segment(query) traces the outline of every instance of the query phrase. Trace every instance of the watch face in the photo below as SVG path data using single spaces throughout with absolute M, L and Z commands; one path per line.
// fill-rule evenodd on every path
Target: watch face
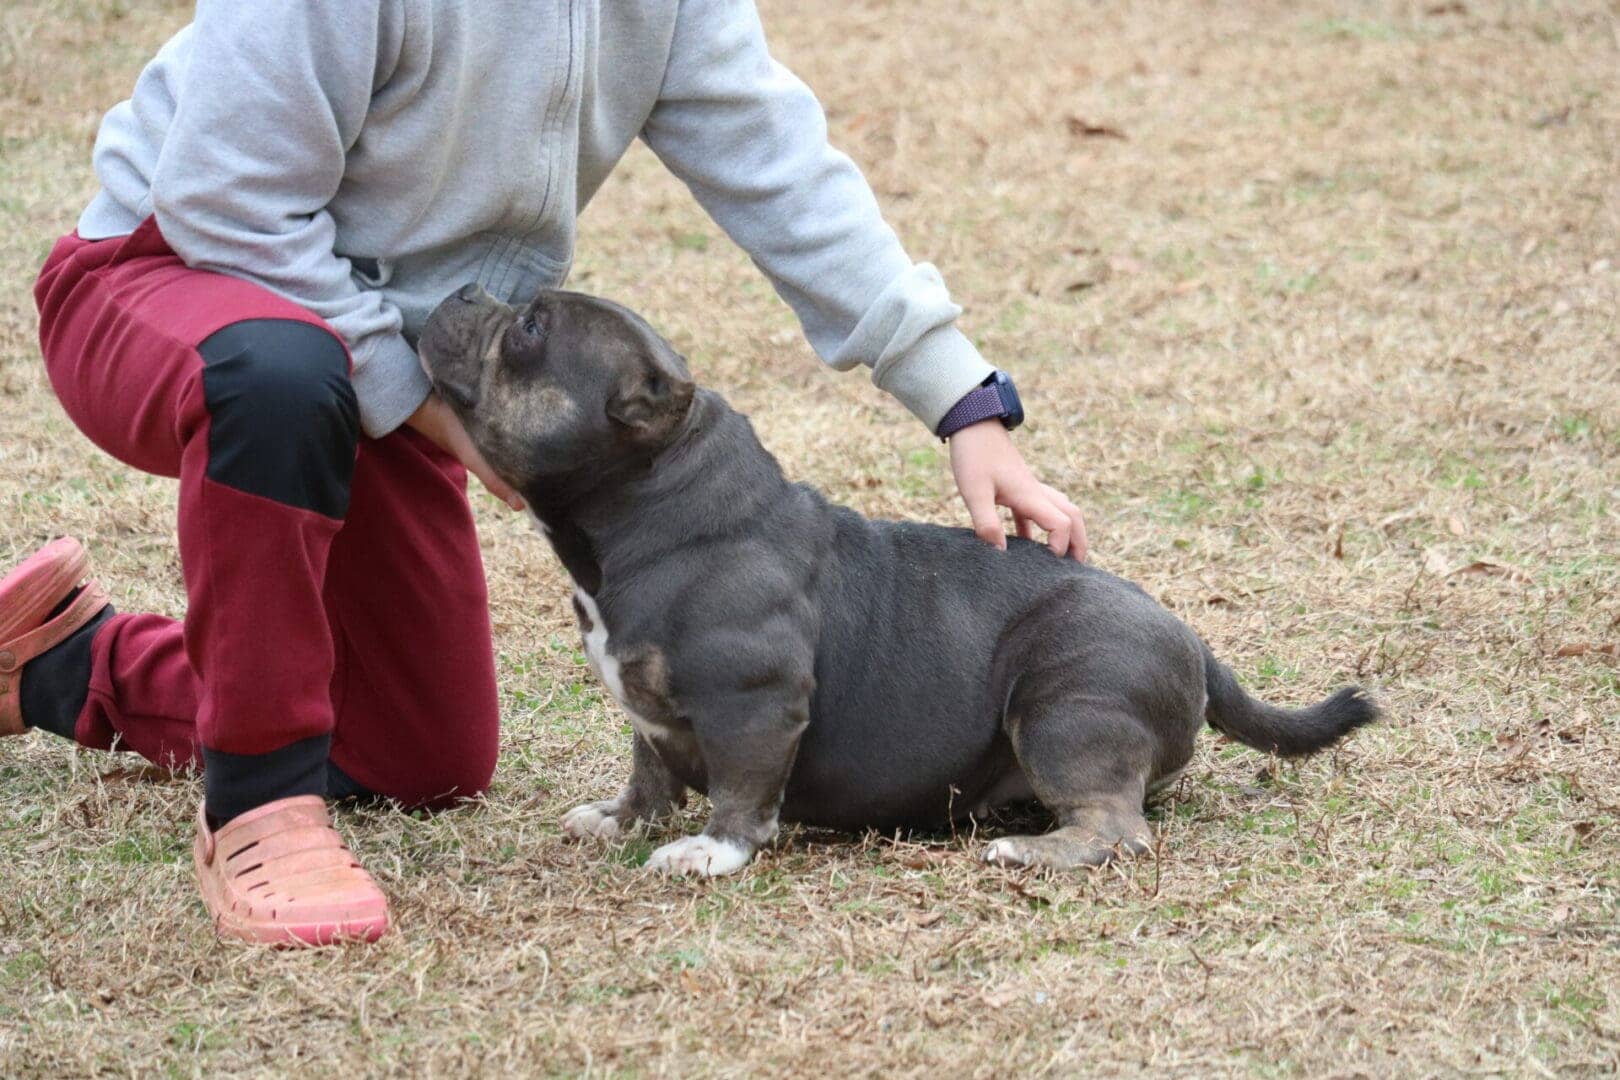
M 1024 421 L 1024 412 L 1021 400 L 1011 379 L 1005 372 L 997 371 L 993 377 L 993 384 L 998 393 L 1003 410 L 1002 423 L 1009 430 L 1016 428 Z

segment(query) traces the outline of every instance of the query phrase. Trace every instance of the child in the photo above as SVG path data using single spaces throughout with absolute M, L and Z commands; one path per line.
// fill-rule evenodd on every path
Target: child
M 771 59 L 751 0 L 495 0 L 475 5 L 447 0 L 246 4 L 200 0 L 194 21 L 165 45 L 101 127 L 93 160 L 102 190 L 48 257 L 36 287 L 46 368 L 66 412 L 96 444 L 137 469 L 179 478 L 179 543 L 189 607 L 183 624 L 153 615 L 114 614 L 74 540 L 54 541 L 0 583 L 0 734 L 45 729 L 91 747 L 131 749 L 160 764 L 201 764 L 206 782 L 193 855 L 205 904 L 221 933 L 256 942 L 377 938 L 388 926 L 387 901 L 332 828 L 324 800 L 371 793 L 430 808 L 483 792 L 497 751 L 497 694 L 484 579 L 465 488 L 467 470 L 515 508 L 519 497 L 488 469 L 420 369 L 412 344 L 432 306 L 468 281 L 516 300 L 564 280 L 572 257 L 576 216 L 635 137 L 643 138 L 792 304 L 814 349 L 834 368 L 871 367 L 873 379 L 951 444 L 952 467 L 979 536 L 1005 545 L 996 503 L 1009 507 L 1022 534 L 1045 529 L 1054 552 L 1084 558 L 1084 524 L 1073 504 L 1032 477 L 1004 428 L 1020 417 L 1015 395 L 955 326 L 956 308 L 934 267 L 909 261 L 855 165 L 827 144 L 824 116 L 812 92 Z

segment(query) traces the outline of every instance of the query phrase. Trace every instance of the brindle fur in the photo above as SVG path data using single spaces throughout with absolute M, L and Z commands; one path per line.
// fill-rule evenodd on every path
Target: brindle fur
M 1304 711 L 1279 710 L 1248 697 L 1192 631 L 1131 583 L 1015 538 L 1000 552 L 962 529 L 866 519 L 785 478 L 745 419 L 713 392 L 694 388 L 684 360 L 642 320 L 617 304 L 554 290 L 515 310 L 469 287 L 440 305 L 421 338 L 423 363 L 495 470 L 524 493 L 576 584 L 591 596 L 610 633 L 626 706 L 638 719 L 629 785 L 594 810 L 613 817 L 600 836 L 666 815 L 689 788 L 708 793 L 714 810 L 705 833 L 752 851 L 774 838 L 779 818 L 839 828 L 938 826 L 1005 801 L 1037 797 L 1058 819 L 1048 835 L 1003 837 L 984 852 L 991 862 L 1073 868 L 1147 850 L 1152 838 L 1142 810 L 1147 791 L 1184 768 L 1205 721 L 1252 746 L 1285 754 L 1319 751 L 1376 714 L 1370 700 L 1352 688 Z

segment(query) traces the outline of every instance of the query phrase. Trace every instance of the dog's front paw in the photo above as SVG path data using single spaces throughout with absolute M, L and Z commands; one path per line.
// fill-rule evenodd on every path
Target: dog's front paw
M 565 834 L 576 839 L 611 839 L 617 837 L 622 830 L 618 816 L 620 805 L 617 799 L 586 803 L 569 811 L 562 819 L 561 826 Z
M 646 869 L 676 875 L 693 874 L 701 876 L 719 876 L 736 872 L 748 864 L 752 857 L 752 851 L 732 841 L 701 834 L 683 838 L 656 849 L 645 863 Z

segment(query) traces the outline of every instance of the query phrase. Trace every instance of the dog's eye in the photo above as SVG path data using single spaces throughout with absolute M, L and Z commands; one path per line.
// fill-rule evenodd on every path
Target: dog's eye
M 522 323 L 522 328 L 525 333 L 531 336 L 537 335 L 542 331 L 542 326 L 535 314 L 531 313 L 525 317 Z

